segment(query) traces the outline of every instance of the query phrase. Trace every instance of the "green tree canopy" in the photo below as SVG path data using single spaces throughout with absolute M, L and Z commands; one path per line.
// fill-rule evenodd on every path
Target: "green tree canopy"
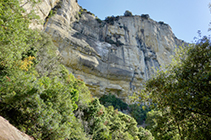
M 21 8 L 18 0 L 2 0 L 0 3 L 0 115 L 7 119 L 15 126 L 22 131 L 32 136 L 36 139 L 69 139 L 79 134 L 77 137 L 84 137 L 82 126 L 76 125 L 77 121 L 73 111 L 77 109 L 79 103 L 81 105 L 87 104 L 90 99 L 90 93 L 84 83 L 74 78 L 63 65 L 60 64 L 58 60 L 59 58 L 56 54 L 56 48 L 48 35 L 39 31 L 28 29 L 29 25 L 32 18 L 36 18 L 32 14 L 28 14 Z M 81 95 L 85 95 L 85 99 L 82 99 Z
M 164 125 L 156 127 L 161 128 L 165 125 L 165 128 L 169 128 L 173 125 L 175 126 L 174 129 L 177 129 L 181 139 L 206 139 L 210 138 L 211 134 L 211 109 L 210 111 L 211 103 L 211 46 L 210 39 L 206 37 L 202 37 L 195 45 L 190 45 L 190 46 L 178 49 L 170 65 L 166 66 L 164 70 L 160 70 L 155 77 L 146 82 L 145 89 L 138 94 L 136 94 L 136 98 L 141 97 L 141 100 L 152 105 L 155 105 L 162 113 L 162 117 L 157 120 L 159 125 Z M 156 130 L 162 134 L 162 131 L 167 131 L 167 129 L 158 129 Z M 165 120 L 162 120 L 162 118 L 170 118 Z M 171 125 L 166 125 L 170 122 L 171 120 Z M 163 121 L 161 124 L 159 121 Z

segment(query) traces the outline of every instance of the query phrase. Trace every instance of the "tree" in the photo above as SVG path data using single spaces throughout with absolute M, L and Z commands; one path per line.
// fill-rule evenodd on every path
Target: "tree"
M 151 133 L 143 128 L 142 129 L 137 127 L 137 123 L 135 119 L 117 110 L 118 109 L 115 110 L 113 106 L 108 106 L 110 107 L 106 108 L 102 105 L 100 103 L 98 99 L 94 99 L 90 102 L 88 106 L 83 109 L 81 109 L 81 116 L 76 116 L 81 118 L 80 119 L 82 123 L 87 134 L 91 139 L 96 140 L 100 139 L 101 140 L 109 140 L 118 139 L 135 140 L 140 139 L 153 140 L 154 138 Z
M 144 106 L 136 104 L 132 104 L 130 105 L 129 106 L 129 110 L 132 117 L 136 120 L 139 125 L 143 124 L 144 120 L 145 122 L 147 112 L 151 111 L 150 110 L 148 106 Z
M 128 10 L 126 10 L 124 14 L 124 16 L 132 16 L 132 12 L 131 12 Z
M 180 139 L 209 139 L 211 135 L 211 113 L 210 109 L 211 105 L 211 96 L 210 92 L 211 86 L 211 47 L 210 38 L 204 37 L 195 44 L 182 48 L 178 49 L 170 65 L 166 66 L 164 70 L 158 71 L 157 76 L 153 78 L 146 82 L 145 89 L 138 94 L 136 94 L 136 98 L 141 96 L 141 101 L 149 103 L 156 106 L 162 114 L 162 117 L 158 118 L 156 122 L 163 121 L 158 128 L 164 127 L 166 129 L 156 129 L 162 136 L 162 131 L 168 131 L 172 127 L 178 131 Z M 172 124 L 167 125 L 169 120 Z M 170 118 L 165 120 L 161 118 Z
M 121 110 L 122 111 L 127 109 L 128 107 L 128 105 L 120 99 L 116 97 L 114 96 L 116 95 L 111 95 L 111 93 L 108 94 L 110 95 L 104 95 L 99 99 L 100 103 L 104 105 L 105 107 L 112 106 L 116 109 Z
M 56 54 L 56 48 L 53 44 L 52 39 L 47 35 L 39 31 L 29 29 L 28 27 L 32 16 L 28 14 L 21 8 L 18 0 L 2 0 L 0 3 L 0 115 L 10 121 L 14 126 L 32 136 L 36 139 L 76 139 L 74 138 L 82 139 L 86 136 L 81 125 L 77 125 L 77 120 L 74 115 L 73 111 L 77 109 L 78 105 L 86 105 L 90 98 L 90 93 L 85 85 L 82 81 L 75 79 L 73 75 L 69 74 L 68 70 L 58 62 L 58 57 Z M 80 96 L 84 95 L 85 99 Z
M 147 118 L 145 123 L 147 124 L 146 129 L 150 131 L 155 138 L 157 140 L 170 139 L 177 140 L 181 139 L 179 137 L 179 133 L 177 128 L 174 124 L 173 118 L 167 114 L 165 114 L 160 111 L 156 111 L 156 109 L 147 113 Z

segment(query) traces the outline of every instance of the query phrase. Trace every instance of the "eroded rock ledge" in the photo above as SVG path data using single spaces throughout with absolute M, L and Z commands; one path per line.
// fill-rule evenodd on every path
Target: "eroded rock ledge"
M 173 55 L 173 52 L 176 47 L 181 45 L 185 42 L 176 38 L 171 29 L 171 27 L 163 22 L 157 22 L 149 18 L 149 15 L 140 15 L 142 16 L 128 14 L 124 16 L 113 17 L 109 17 L 104 21 L 99 20 L 94 15 L 80 7 L 75 0 L 43 0 L 43 3 L 47 4 L 49 8 L 48 12 L 42 12 L 45 13 L 42 17 L 45 21 L 44 28 L 45 31 L 52 36 L 54 42 L 63 58 L 63 62 L 68 69 L 77 77 L 84 80 L 94 96 L 100 96 L 110 92 L 127 101 L 127 98 L 132 92 L 140 90 L 143 82 L 150 78 L 154 74 L 153 70 L 171 62 L 170 56 Z M 40 12 L 47 6 L 38 6 Z M 48 14 L 53 12 L 53 15 Z

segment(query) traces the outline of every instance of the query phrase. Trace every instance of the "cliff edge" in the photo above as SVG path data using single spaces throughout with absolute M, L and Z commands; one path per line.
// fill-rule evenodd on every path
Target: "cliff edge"
M 52 36 L 53 40 L 59 51 L 63 59 L 62 62 L 68 69 L 71 72 L 78 78 L 84 80 L 94 96 L 100 97 L 104 94 L 111 93 L 116 95 L 128 102 L 127 96 L 141 89 L 144 82 L 154 75 L 154 70 L 171 62 L 170 56 L 174 54 L 174 50 L 177 46 L 181 46 L 184 42 L 178 39 L 173 33 L 170 26 L 162 22 L 157 22 L 153 20 L 147 15 L 133 15 L 127 11 L 123 16 L 109 17 L 102 21 L 86 10 L 79 6 L 75 0 L 51 0 L 47 1 L 43 0 L 37 7 L 36 11 L 39 11 L 41 19 L 45 23 L 42 27 L 43 30 Z

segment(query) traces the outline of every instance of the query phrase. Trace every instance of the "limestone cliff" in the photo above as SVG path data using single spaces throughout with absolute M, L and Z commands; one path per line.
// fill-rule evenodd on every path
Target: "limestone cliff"
M 126 100 L 128 95 L 135 91 L 137 91 L 142 88 L 142 83 L 148 79 L 153 75 L 153 67 L 158 68 L 163 65 L 168 64 L 171 60 L 170 56 L 173 55 L 174 48 L 184 43 L 184 42 L 176 38 L 172 31 L 170 26 L 162 22 L 157 22 L 149 18 L 149 15 L 134 16 L 127 13 L 123 16 L 113 17 L 109 17 L 104 21 L 99 20 L 94 15 L 80 7 L 75 0 L 43 0 L 41 4 L 39 4 L 37 11 L 40 11 L 41 19 L 45 20 L 44 27 L 44 31 L 51 35 L 56 46 L 57 46 L 60 53 L 63 58 L 63 62 L 68 69 L 77 77 L 84 80 L 94 95 L 99 96 L 110 92 L 115 94 L 121 98 Z

